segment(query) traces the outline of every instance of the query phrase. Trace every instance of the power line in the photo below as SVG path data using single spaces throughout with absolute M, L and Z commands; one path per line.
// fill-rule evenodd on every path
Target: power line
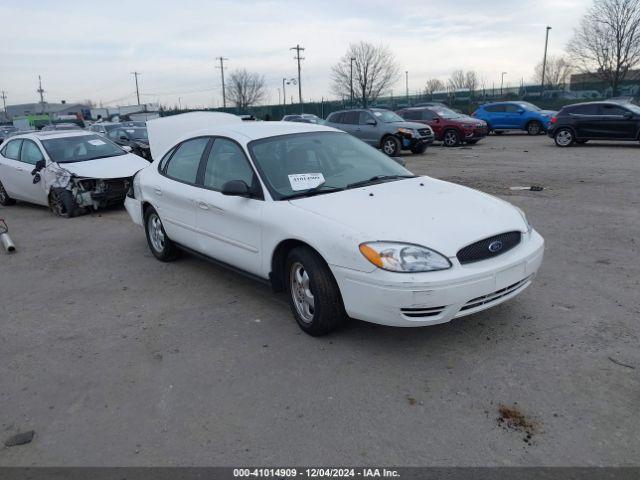
M 220 66 L 215 68 L 220 68 L 221 72 L 222 94 L 223 104 L 223 108 L 226 108 L 226 96 L 225 92 L 224 71 L 224 61 L 228 60 L 229 59 L 224 57 L 220 56 L 222 57 L 216 57 L 216 60 L 219 60 L 220 64 Z
M 137 101 L 138 105 L 140 105 L 140 96 L 138 82 L 138 76 L 142 73 L 135 71 L 130 73 L 135 76 L 136 91 Z
M 300 65 L 301 60 L 304 60 L 304 57 L 301 57 L 301 52 L 305 50 L 305 49 L 301 47 L 298 43 L 295 47 L 290 48 L 290 50 L 296 50 L 296 56 L 293 58 L 297 60 L 298 75 L 298 79 L 299 101 L 300 105 L 301 113 L 303 113 L 303 104 L 301 90 L 301 63 Z

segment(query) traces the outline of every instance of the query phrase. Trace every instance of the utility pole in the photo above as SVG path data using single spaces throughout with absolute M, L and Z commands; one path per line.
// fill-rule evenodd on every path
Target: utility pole
M 406 83 L 406 97 L 407 107 L 409 104 L 409 95 L 408 78 L 408 71 L 405 71 Z
M 286 78 L 284 78 L 282 79 L 283 97 L 283 106 L 286 106 L 286 90 L 285 83 L 287 83 L 289 82 L 286 82 Z
M 224 70 L 224 61 L 228 61 L 228 58 L 222 57 L 216 57 L 216 59 L 220 61 L 220 66 L 215 68 L 220 68 L 221 72 L 222 93 L 223 101 L 223 108 L 226 108 L 226 95 L 225 91 Z
M 140 74 L 140 72 L 135 71 L 130 73 L 133 75 L 134 75 L 135 79 L 136 89 L 137 100 L 137 104 L 140 105 L 140 98 L 138 82 L 138 77 Z
M 3 104 L 3 109 L 5 116 L 5 120 L 7 116 L 6 113 L 6 97 L 7 99 L 6 93 L 5 91 L 1 91 L 0 99 L 1 98 L 2 98 Z
M 353 109 L 354 96 L 353 83 L 353 63 L 356 59 L 352 56 L 350 59 L 350 104 Z
M 40 99 L 41 109 L 43 110 L 40 112 L 44 114 L 45 108 L 45 103 L 43 93 L 44 95 L 45 91 L 42 87 L 41 78 L 40 74 L 38 77 L 39 81 L 39 88 L 37 89 L 37 93 L 39 93 Z
M 550 31 L 552 27 L 548 26 L 546 28 L 545 44 L 543 60 L 541 86 L 541 97 L 544 90 L 544 85 L 546 69 L 547 50 L 548 44 L 549 31 Z
M 500 93 L 501 97 L 503 95 L 503 91 L 504 77 L 507 73 L 508 72 L 502 72 L 501 75 L 501 84 Z
M 295 47 L 290 48 L 290 50 L 296 50 L 296 56 L 293 58 L 297 60 L 298 74 L 298 87 L 299 93 L 300 113 L 303 113 L 303 104 L 301 90 L 301 63 L 300 65 L 301 60 L 304 60 L 304 57 L 301 57 L 301 54 L 305 49 L 301 47 L 298 43 Z

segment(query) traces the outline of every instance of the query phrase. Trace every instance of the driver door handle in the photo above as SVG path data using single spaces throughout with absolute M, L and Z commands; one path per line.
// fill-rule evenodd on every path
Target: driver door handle
M 209 210 L 209 207 L 207 203 L 203 201 L 197 201 L 197 206 L 201 209 L 205 210 Z
M 154 193 L 159 196 L 162 196 L 162 190 L 158 187 L 154 187 Z

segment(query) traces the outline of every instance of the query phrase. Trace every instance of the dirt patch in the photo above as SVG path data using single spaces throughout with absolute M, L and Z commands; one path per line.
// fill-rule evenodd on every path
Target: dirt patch
M 531 444 L 534 434 L 539 433 L 540 431 L 540 422 L 530 418 L 523 413 L 521 411 L 517 405 L 509 406 L 500 403 L 498 410 L 499 416 L 497 419 L 497 424 L 506 430 L 511 430 L 524 433 L 523 441 L 528 444 Z

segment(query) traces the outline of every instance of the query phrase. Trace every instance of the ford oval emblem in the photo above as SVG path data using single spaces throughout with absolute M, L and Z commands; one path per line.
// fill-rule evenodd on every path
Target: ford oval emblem
M 497 240 L 492 242 L 488 245 L 488 250 L 493 253 L 499 252 L 503 247 L 503 245 L 502 241 Z

